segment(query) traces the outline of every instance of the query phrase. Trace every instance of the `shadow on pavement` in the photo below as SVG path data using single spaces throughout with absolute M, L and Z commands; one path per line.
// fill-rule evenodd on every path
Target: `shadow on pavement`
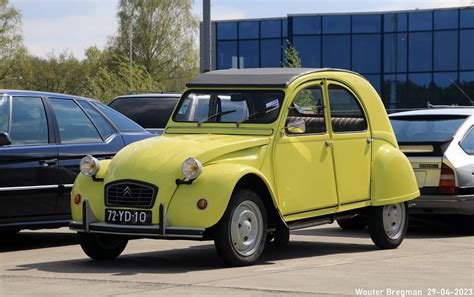
M 38 249 L 53 247 L 65 246 L 78 244 L 76 237 L 76 233 L 72 232 L 47 232 L 49 231 L 41 232 L 33 232 L 24 230 L 15 235 L 6 237 L 0 237 L 0 253 L 5 252 Z
M 228 268 L 222 262 L 218 256 L 213 244 L 207 244 L 193 247 L 163 251 L 132 254 L 126 254 L 112 261 L 96 261 L 85 258 L 86 256 L 80 255 L 82 259 L 19 265 L 9 271 L 37 270 L 41 271 L 65 274 L 70 273 L 76 273 L 101 274 L 105 273 L 118 276 L 139 274 L 143 273 L 162 274 L 185 273 L 191 271 L 222 269 Z M 287 248 L 283 249 L 272 248 L 270 247 L 265 250 L 262 259 L 258 265 L 272 265 L 274 261 L 292 259 L 299 259 L 307 257 L 315 257 L 331 254 L 369 252 L 377 249 L 372 245 L 336 243 L 322 243 L 314 242 L 292 241 Z

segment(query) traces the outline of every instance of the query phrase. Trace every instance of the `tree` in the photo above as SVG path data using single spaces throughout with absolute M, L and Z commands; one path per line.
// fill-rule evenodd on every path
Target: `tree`
M 8 0 L 0 0 L 0 82 L 12 75 L 12 69 L 15 64 L 15 61 L 18 54 L 24 54 L 25 50 L 22 43 L 22 38 L 20 26 L 21 26 L 21 14 L 12 6 L 10 6 Z
M 287 46 L 284 50 L 284 61 L 283 66 L 289 68 L 300 68 L 301 66 L 301 59 L 298 52 L 288 40 L 287 41 Z
M 120 0 L 117 13 L 119 24 L 118 34 L 112 39 L 111 46 L 121 55 L 128 57 L 130 53 L 130 40 L 132 44 L 132 58 L 135 63 L 143 66 L 146 70 L 155 80 L 162 89 L 177 91 L 183 88 L 185 83 L 194 77 L 198 70 L 198 54 L 195 42 L 195 38 L 198 27 L 198 19 L 192 15 L 192 2 L 188 0 L 162 0 L 158 1 L 136 0 Z

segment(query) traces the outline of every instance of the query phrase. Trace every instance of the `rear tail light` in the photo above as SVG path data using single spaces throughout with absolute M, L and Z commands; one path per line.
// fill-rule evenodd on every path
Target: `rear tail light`
M 454 172 L 451 168 L 444 164 L 443 164 L 441 168 L 441 172 L 438 191 L 441 194 L 456 194 L 455 176 Z

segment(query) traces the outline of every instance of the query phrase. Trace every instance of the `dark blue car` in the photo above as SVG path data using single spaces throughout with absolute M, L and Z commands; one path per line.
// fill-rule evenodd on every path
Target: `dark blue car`
M 101 158 L 110 158 L 129 143 L 153 136 L 133 121 L 98 101 L 86 98 L 62 94 L 12 90 L 0 90 L 0 233 L 15 233 L 22 229 L 53 228 L 67 225 L 70 219 L 70 190 L 79 171 L 79 161 L 88 154 Z

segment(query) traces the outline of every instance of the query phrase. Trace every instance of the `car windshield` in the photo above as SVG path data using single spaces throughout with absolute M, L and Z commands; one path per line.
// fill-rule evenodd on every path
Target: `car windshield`
M 393 117 L 390 119 L 398 142 L 445 142 L 451 140 L 458 129 L 465 120 L 467 116 L 449 115 L 423 115 L 421 116 L 403 116 Z
M 0 97 L 0 132 L 7 132 L 8 130 L 9 116 L 9 101 L 7 96 L 2 96 L 4 97 Z
M 202 123 L 206 122 L 221 123 L 259 123 L 264 124 L 274 122 L 278 116 L 280 108 L 285 94 L 281 91 L 271 90 L 246 90 L 244 91 L 191 91 L 184 94 L 173 116 L 174 122 L 191 122 Z

